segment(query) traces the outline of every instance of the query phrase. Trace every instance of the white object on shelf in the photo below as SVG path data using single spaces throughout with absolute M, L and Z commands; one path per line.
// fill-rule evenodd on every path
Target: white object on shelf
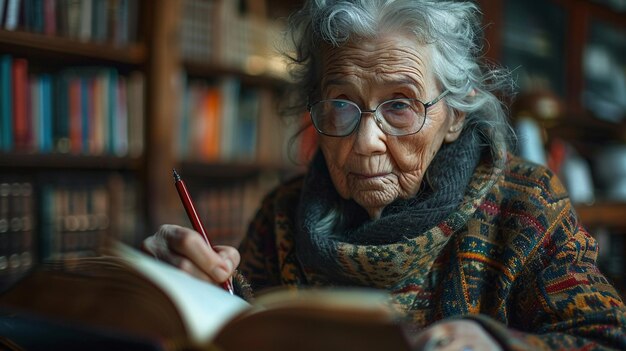
M 564 161 L 561 172 L 564 183 L 569 193 L 571 201 L 574 203 L 591 203 L 595 200 L 594 187 L 589 166 L 585 160 L 575 155 L 571 155 Z
M 519 143 L 519 150 L 520 156 L 532 162 L 543 165 L 547 165 L 546 156 L 544 148 L 541 128 L 535 120 L 527 117 L 522 117 L 518 119 L 515 127 Z

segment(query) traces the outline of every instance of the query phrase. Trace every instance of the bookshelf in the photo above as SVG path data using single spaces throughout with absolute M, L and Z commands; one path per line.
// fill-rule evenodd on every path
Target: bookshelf
M 236 244 L 246 228 L 240 224 L 248 222 L 259 203 L 261 196 L 281 179 L 301 170 L 284 151 L 291 134 L 299 127 L 285 123 L 277 114 L 277 100 L 286 85 L 286 72 L 273 47 L 281 28 L 275 4 L 263 1 L 223 1 L 182 0 L 169 2 L 155 10 L 161 21 L 158 38 L 178 38 L 179 40 L 154 40 L 152 48 L 160 61 L 158 70 L 152 75 L 170 84 L 154 84 L 157 103 L 153 105 L 157 111 L 153 113 L 149 140 L 159 141 L 159 145 L 152 144 L 147 155 L 149 172 L 154 178 L 149 192 L 155 205 L 150 208 L 154 223 L 188 223 L 174 189 L 162 184 L 171 184 L 171 168 L 176 168 L 185 180 L 193 196 L 198 202 L 203 219 L 214 242 Z M 225 218 L 232 218 L 231 229 L 218 223 Z
M 88 255 L 103 236 L 116 236 L 136 246 L 163 223 L 188 224 L 171 179 L 172 167 L 180 171 L 205 215 L 203 221 L 217 223 L 211 227 L 217 242 L 236 244 L 262 195 L 283 177 L 301 171 L 282 150 L 296 127 L 289 127 L 274 114 L 277 99 L 286 82 L 284 68 L 273 53 L 272 41 L 281 29 L 278 17 L 286 15 L 294 4 L 247 0 L 115 0 L 53 1 L 8 0 L 20 4 L 0 19 L 0 55 L 8 70 L 0 75 L 0 82 L 8 76 L 13 79 L 14 61 L 23 62 L 25 80 L 20 108 L 28 123 L 19 122 L 28 142 L 15 142 L 14 110 L 0 113 L 3 130 L 0 134 L 0 189 L 30 189 L 29 196 L 12 196 L 13 190 L 0 199 L 0 235 L 11 238 L 0 245 L 0 279 L 4 287 L 38 261 L 56 255 Z M 237 135 L 231 126 L 230 139 L 250 140 L 247 151 L 235 150 L 227 155 L 222 150 L 211 158 L 181 153 L 182 138 L 179 123 L 183 117 L 186 95 L 194 83 L 208 87 L 235 86 L 234 96 L 220 96 L 220 102 L 229 97 L 235 107 L 248 106 L 238 115 L 254 115 L 254 119 L 240 122 L 252 124 L 246 136 Z M 32 260 L 18 269 L 10 269 L 11 251 L 28 252 Z M 2 224 L 10 217 L 28 218 L 28 233 Z M 13 99 L 15 89 L 12 81 L 0 87 L 0 93 Z M 21 213 L 8 212 L 16 202 L 26 202 Z M 40 77 L 50 81 L 48 88 L 37 88 Z M 30 109 L 34 98 L 42 99 L 41 108 Z M 122 126 L 124 138 L 118 139 L 115 132 Z M 112 118 L 120 114 L 126 119 L 119 121 Z M 228 121 L 221 111 L 220 122 Z
M 0 16 L 0 90 L 1 94 L 0 177 L 0 233 L 2 244 L 0 251 L 0 288 L 4 288 L 40 261 L 52 257 L 94 255 L 105 236 L 114 236 L 130 243 L 138 243 L 147 223 L 143 197 L 145 180 L 145 125 L 149 101 L 145 93 L 150 47 L 145 34 L 153 21 L 150 11 L 138 11 L 145 6 L 144 0 L 45 1 L 5 1 L 4 16 Z
M 626 270 L 626 262 L 621 259 L 626 252 L 624 241 L 626 234 L 626 197 L 619 188 L 611 186 L 601 175 L 600 157 L 609 149 L 626 145 L 626 111 L 625 92 L 615 88 L 613 83 L 626 80 L 626 62 L 623 58 L 626 51 L 626 10 L 614 1 L 555 0 L 547 1 L 483 0 L 479 2 L 483 8 L 489 58 L 510 68 L 516 68 L 514 74 L 518 80 L 520 94 L 512 110 L 514 119 L 519 111 L 528 112 L 530 100 L 548 96 L 559 112 L 547 117 L 537 113 L 533 115 L 543 132 L 543 142 L 548 151 L 563 150 L 553 147 L 559 144 L 567 144 L 567 155 L 578 157 L 587 167 L 592 180 L 593 199 L 575 204 L 581 222 L 600 242 L 601 268 L 622 292 L 626 292 L 626 282 L 623 278 Z M 626 175 L 615 173 L 609 178 L 616 183 L 624 182 Z M 562 179 L 567 179 L 567 174 L 560 173 L 557 166 L 556 171 Z M 619 169 L 619 162 L 610 168 Z M 568 189 L 573 193 L 577 189 Z

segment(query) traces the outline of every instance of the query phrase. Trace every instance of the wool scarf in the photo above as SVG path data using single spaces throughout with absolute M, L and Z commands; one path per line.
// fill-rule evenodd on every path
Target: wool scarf
M 310 284 L 362 286 L 391 289 L 401 287 L 408 277 L 423 276 L 450 237 L 435 229 L 438 224 L 451 215 L 459 206 L 465 194 L 465 190 L 480 159 L 481 146 L 472 134 L 466 131 L 454 143 L 443 144 L 429 166 L 419 191 L 414 197 L 407 199 L 397 199 L 384 209 L 379 219 L 370 219 L 366 211 L 352 200 L 343 199 L 335 190 L 322 153 L 318 152 L 312 161 L 301 194 L 295 237 L 296 253 Z

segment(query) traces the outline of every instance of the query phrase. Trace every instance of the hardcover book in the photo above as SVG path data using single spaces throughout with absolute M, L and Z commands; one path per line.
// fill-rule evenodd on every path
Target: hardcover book
M 378 291 L 355 289 L 309 290 L 281 290 L 264 293 L 251 304 L 211 284 L 199 280 L 177 269 L 122 244 L 114 244 L 113 255 L 65 261 L 49 262 L 46 266 L 30 275 L 0 297 L 0 307 L 82 326 L 121 333 L 159 342 L 165 349 L 210 349 L 214 347 L 223 350 L 342 350 L 348 349 L 371 350 L 408 350 L 408 345 L 396 314 L 389 303 L 388 295 Z

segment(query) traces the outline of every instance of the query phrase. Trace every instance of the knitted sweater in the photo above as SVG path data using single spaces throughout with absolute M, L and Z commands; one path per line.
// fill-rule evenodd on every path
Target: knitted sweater
M 425 327 L 438 320 L 454 318 L 471 318 L 478 322 L 508 350 L 568 349 L 601 350 L 614 348 L 626 350 L 626 307 L 614 289 L 596 266 L 597 244 L 581 225 L 561 183 L 549 170 L 510 155 L 503 173 L 498 173 L 494 185 L 475 200 L 465 222 L 451 230 L 447 222 L 437 227 L 451 238 L 435 259 L 421 286 L 407 286 L 389 292 L 411 302 L 406 312 L 418 328 Z M 298 178 L 280 186 L 265 198 L 240 248 L 242 259 L 240 270 L 255 290 L 278 286 L 298 286 L 311 285 L 294 252 L 295 218 L 304 178 Z M 468 188 L 479 186 L 485 179 L 479 167 Z

